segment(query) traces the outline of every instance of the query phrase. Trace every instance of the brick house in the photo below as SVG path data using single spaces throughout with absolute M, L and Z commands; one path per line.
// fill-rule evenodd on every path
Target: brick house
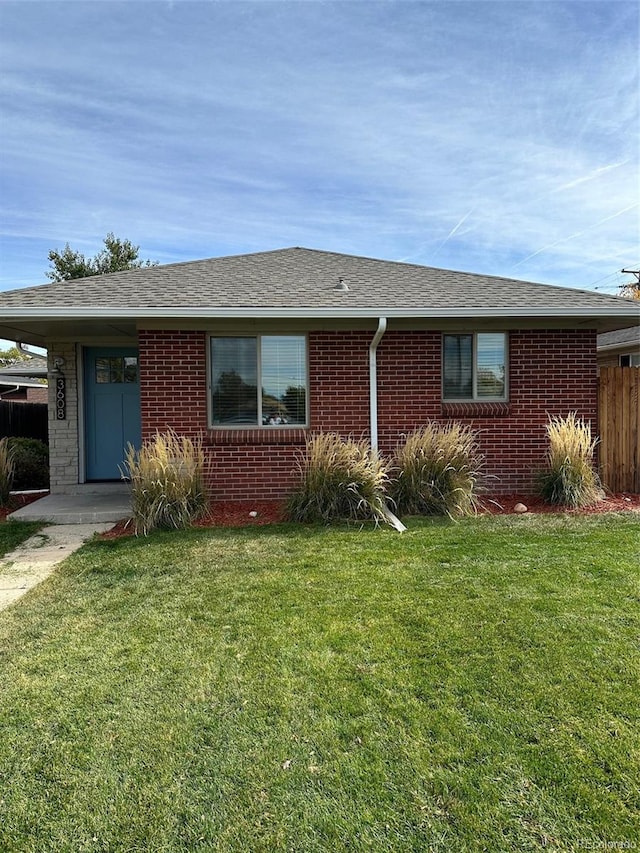
M 596 335 L 638 323 L 638 308 L 627 300 L 585 291 L 298 248 L 146 268 L 0 293 L 0 336 L 47 347 L 50 373 L 50 439 L 52 492 L 71 493 L 90 482 L 117 480 L 127 441 L 135 444 L 171 427 L 180 433 L 204 437 L 210 493 L 218 499 L 281 498 L 295 482 L 295 461 L 310 432 L 329 431 L 367 437 L 384 453 L 389 453 L 403 436 L 429 419 L 470 423 L 480 431 L 480 441 L 497 493 L 528 491 L 546 450 L 546 417 L 574 411 L 597 427 Z
M 636 326 L 600 334 L 597 341 L 598 367 L 640 367 L 640 326 Z M 640 311 L 640 303 L 637 303 L 639 313 Z

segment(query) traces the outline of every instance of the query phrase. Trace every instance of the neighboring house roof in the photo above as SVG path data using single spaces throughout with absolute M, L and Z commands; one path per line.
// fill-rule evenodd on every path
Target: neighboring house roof
M 11 337 L 20 330 L 27 333 L 20 339 L 38 343 L 66 321 L 71 334 L 71 321 L 97 320 L 113 334 L 134 332 L 136 327 L 123 321 L 170 318 L 183 319 L 238 317 L 386 317 L 420 318 L 498 317 L 571 318 L 571 322 L 587 322 L 603 331 L 635 322 L 635 314 L 629 300 L 582 290 L 395 262 L 300 248 L 287 249 L 144 268 L 102 276 L 54 283 L 0 293 L 0 336 Z M 85 335 L 98 333 L 98 324 L 83 325 Z
M 12 381 L 16 377 L 39 378 L 46 378 L 48 373 L 47 362 L 46 358 L 35 356 L 24 361 L 14 363 L 6 367 L 0 368 L 0 382 Z M 35 386 L 42 383 L 34 382 Z
M 41 382 L 37 381 L 36 379 L 26 378 L 22 376 L 6 374 L 0 370 L 0 387 L 10 386 L 13 387 L 17 386 L 21 388 L 25 387 L 46 388 L 47 386 Z
M 598 350 L 627 349 L 640 348 L 640 326 L 634 326 L 630 327 L 600 334 L 597 340 Z

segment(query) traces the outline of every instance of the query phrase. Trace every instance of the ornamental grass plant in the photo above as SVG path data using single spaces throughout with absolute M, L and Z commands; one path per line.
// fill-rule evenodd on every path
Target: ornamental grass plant
M 484 477 L 482 470 L 484 458 L 480 452 L 476 434 L 469 426 L 454 422 L 445 424 L 429 421 L 425 426 L 411 433 L 403 444 L 396 449 L 392 462 L 395 474 L 392 484 L 391 494 L 399 514 L 408 515 L 445 515 L 451 518 L 475 514 L 478 508 Z
M 7 437 L 3 437 L 0 441 L 0 506 L 6 506 L 8 503 L 13 482 L 14 468 L 14 451 Z
M 144 443 L 139 450 L 128 444 L 123 477 L 131 481 L 133 518 L 136 532 L 145 535 L 157 528 L 186 528 L 206 511 L 207 499 L 204 483 L 204 454 L 200 440 L 193 440 L 186 436 L 178 436 L 172 429 Z
M 323 433 L 314 436 L 308 440 L 305 453 L 298 461 L 300 480 L 298 487 L 288 500 L 287 514 L 290 519 L 302 522 L 330 522 L 343 519 L 355 521 L 371 519 L 377 522 L 386 520 L 384 511 L 386 503 L 388 479 L 388 465 L 371 447 L 367 441 L 344 438 L 336 433 Z
M 579 418 L 575 412 L 570 412 L 566 418 L 550 417 L 546 427 L 549 443 L 547 455 L 547 466 L 540 476 L 539 490 L 542 497 L 550 504 L 578 508 L 595 504 L 602 496 L 602 487 L 593 463 L 597 440 L 592 437 L 590 424 Z

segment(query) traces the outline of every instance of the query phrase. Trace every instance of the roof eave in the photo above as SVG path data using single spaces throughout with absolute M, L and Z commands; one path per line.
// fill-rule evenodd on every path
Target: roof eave
M 257 308 L 249 306 L 237 307 L 192 307 L 128 308 L 104 307 L 99 309 L 80 307 L 20 307 L 3 309 L 3 320 L 47 320 L 58 319 L 105 320 L 184 319 L 233 318 L 373 318 L 384 316 L 389 318 L 428 319 L 465 318 L 469 317 L 484 318 L 621 318 L 638 319 L 638 309 L 626 304 L 607 306 L 542 307 L 489 307 L 437 308 L 376 307 L 356 308 L 331 306 L 319 308 L 303 307 L 279 307 Z
M 621 351 L 640 350 L 640 341 L 628 341 L 622 341 L 614 344 L 598 345 L 598 352 Z

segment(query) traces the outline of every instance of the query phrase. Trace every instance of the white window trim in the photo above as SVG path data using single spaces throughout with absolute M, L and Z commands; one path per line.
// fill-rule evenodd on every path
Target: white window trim
M 308 335 L 301 333 L 273 332 L 263 333 L 228 333 L 220 332 L 207 334 L 207 407 L 208 429 L 221 431 L 238 430 L 276 430 L 280 431 L 296 429 L 309 429 L 309 358 Z M 257 388 L 261 390 L 257 394 L 257 424 L 227 424 L 213 423 L 213 412 L 212 355 L 211 340 L 217 338 L 248 338 L 256 340 L 257 373 L 256 374 Z M 271 425 L 262 423 L 262 339 L 270 337 L 295 337 L 304 338 L 305 346 L 305 423 Z
M 475 404 L 490 403 L 504 403 L 509 401 L 509 333 L 501 330 L 492 331 L 488 330 L 473 331 L 451 331 L 443 332 L 441 338 L 441 403 L 471 403 Z M 505 342 L 505 390 L 503 396 L 478 396 L 477 391 L 477 338 L 478 334 L 503 334 Z M 446 336 L 472 336 L 472 397 L 453 398 L 444 396 L 444 381 L 445 353 L 444 340 Z
M 640 353 L 621 353 L 618 358 L 618 366 L 640 367 Z M 623 365 L 622 362 L 623 359 L 629 359 L 629 365 Z

